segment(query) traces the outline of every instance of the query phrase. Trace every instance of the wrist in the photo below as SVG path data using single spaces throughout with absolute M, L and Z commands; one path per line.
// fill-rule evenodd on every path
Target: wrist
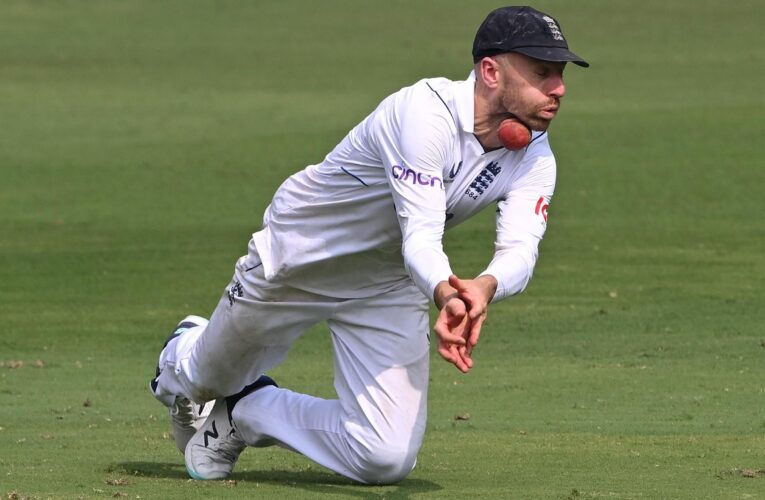
M 481 284 L 481 287 L 484 291 L 485 296 L 487 303 L 491 302 L 495 296 L 498 285 L 498 281 L 493 275 L 489 274 L 482 274 L 475 279 Z
M 438 283 L 438 284 L 434 290 L 433 299 L 436 306 L 440 311 L 450 299 L 459 297 L 457 290 L 449 285 L 447 281 L 443 281 Z

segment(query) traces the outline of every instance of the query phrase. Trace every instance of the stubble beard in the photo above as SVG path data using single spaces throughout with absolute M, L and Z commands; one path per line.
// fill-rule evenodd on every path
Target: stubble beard
M 526 102 L 517 90 L 510 88 L 503 93 L 497 106 L 499 113 L 505 114 L 509 113 L 522 121 L 533 130 L 540 131 L 546 131 L 551 124 L 551 120 L 539 117 L 538 114 L 541 110 L 550 105 L 551 103 L 538 104 Z

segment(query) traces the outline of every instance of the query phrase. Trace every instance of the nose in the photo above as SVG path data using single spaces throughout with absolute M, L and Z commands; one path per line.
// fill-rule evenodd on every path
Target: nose
M 561 98 L 565 95 L 566 89 L 562 73 L 552 77 L 549 82 L 549 86 L 548 95 L 557 99 Z

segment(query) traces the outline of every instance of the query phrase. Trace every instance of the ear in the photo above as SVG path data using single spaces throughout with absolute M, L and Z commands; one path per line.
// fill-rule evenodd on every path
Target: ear
M 477 73 L 484 83 L 485 86 L 490 89 L 495 89 L 499 86 L 500 74 L 500 68 L 499 63 L 494 57 L 484 57 L 477 63 Z

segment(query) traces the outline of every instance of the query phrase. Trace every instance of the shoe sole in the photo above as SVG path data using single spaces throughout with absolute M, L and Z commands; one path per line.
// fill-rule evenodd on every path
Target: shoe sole
M 186 469 L 187 473 L 191 478 L 195 480 L 204 481 L 209 480 L 207 479 L 202 477 L 197 474 L 190 468 L 189 468 L 187 464 Z

